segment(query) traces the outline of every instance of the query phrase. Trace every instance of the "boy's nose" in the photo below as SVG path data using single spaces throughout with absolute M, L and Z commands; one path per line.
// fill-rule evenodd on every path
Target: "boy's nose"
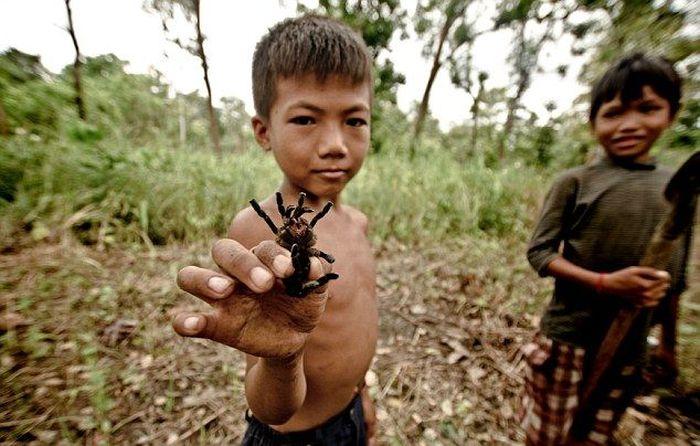
M 341 130 L 335 127 L 326 129 L 322 137 L 319 148 L 319 155 L 321 158 L 330 157 L 338 157 L 340 158 L 346 156 L 348 152 Z
M 623 114 L 618 130 L 622 132 L 627 132 L 636 131 L 640 126 L 639 118 L 637 114 L 628 112 L 628 113 Z

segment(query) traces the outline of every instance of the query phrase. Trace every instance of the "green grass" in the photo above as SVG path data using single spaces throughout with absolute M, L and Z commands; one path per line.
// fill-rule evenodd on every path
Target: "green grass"
M 83 243 L 104 245 L 127 243 L 164 244 L 174 240 L 199 241 L 223 234 L 235 213 L 247 205 L 251 198 L 263 198 L 275 191 L 282 177 L 272 157 L 257 149 L 218 158 L 206 152 L 184 152 L 160 146 L 128 148 L 101 143 L 96 145 L 67 141 L 49 144 L 25 138 L 4 139 L 0 148 L 0 190 L 3 230 L 5 237 L 18 227 L 30 231 L 36 240 L 72 231 Z M 405 241 L 483 233 L 500 236 L 512 233 L 525 235 L 539 203 L 545 176 L 530 168 L 493 170 L 474 164 L 465 166 L 446 153 L 437 153 L 412 162 L 403 157 L 387 155 L 369 157 L 364 168 L 348 187 L 345 200 L 368 214 L 375 239 L 382 240 L 392 237 Z

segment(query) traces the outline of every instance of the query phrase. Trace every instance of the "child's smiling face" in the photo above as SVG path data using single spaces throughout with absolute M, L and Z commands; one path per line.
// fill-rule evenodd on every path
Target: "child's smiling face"
M 312 73 L 301 77 L 279 78 L 276 83 L 276 94 L 268 118 L 254 117 L 252 121 L 256 139 L 263 148 L 272 151 L 278 164 L 285 175 L 285 186 L 293 194 L 304 191 L 315 196 L 335 200 L 350 179 L 359 171 L 369 147 L 370 135 L 370 84 L 366 82 L 354 85 L 343 77 L 333 76 L 320 83 Z
M 593 132 L 610 157 L 630 161 L 645 161 L 653 144 L 665 129 L 669 127 L 672 121 L 672 117 L 669 101 L 660 96 L 649 86 L 645 85 L 642 89 L 642 97 L 623 105 L 618 94 L 613 100 L 603 103 L 597 112 L 593 124 Z

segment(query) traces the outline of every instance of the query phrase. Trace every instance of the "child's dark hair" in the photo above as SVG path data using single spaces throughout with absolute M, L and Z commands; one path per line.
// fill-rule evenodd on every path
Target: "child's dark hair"
M 297 18 L 284 20 L 270 29 L 257 45 L 254 54 L 252 76 L 254 103 L 257 115 L 268 117 L 276 92 L 276 82 L 279 77 L 294 77 L 313 73 L 320 82 L 325 81 L 329 75 L 339 75 L 345 77 L 354 84 L 369 82 L 371 95 L 372 77 L 372 61 L 366 46 L 360 35 L 338 20 L 312 14 Z
M 680 107 L 681 91 L 681 79 L 670 61 L 664 58 L 646 55 L 642 53 L 634 53 L 621 59 L 604 74 L 595 85 L 591 93 L 591 103 L 589 119 L 593 124 L 597 113 L 603 103 L 613 100 L 619 94 L 624 106 L 643 96 L 642 88 L 646 85 L 650 86 L 656 94 L 667 100 L 670 105 L 671 117 L 675 116 Z

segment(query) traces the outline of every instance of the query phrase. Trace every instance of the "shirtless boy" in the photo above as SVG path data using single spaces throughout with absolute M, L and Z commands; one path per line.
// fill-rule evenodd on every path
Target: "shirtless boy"
M 251 207 L 236 214 L 226 239 L 217 241 L 211 253 L 221 272 L 190 266 L 178 272 L 179 287 L 212 305 L 210 314 L 177 314 L 172 326 L 182 336 L 211 339 L 246 353 L 245 395 L 251 412 L 243 444 L 324 444 L 343 445 L 371 443 L 374 432 L 374 409 L 362 383 L 375 351 L 378 328 L 374 262 L 367 236 L 367 218 L 359 211 L 342 203 L 341 192 L 361 167 L 369 146 L 372 91 L 371 60 L 360 36 L 338 21 L 313 15 L 283 21 L 271 29 L 256 47 L 253 64 L 253 90 L 256 112 L 252 124 L 256 140 L 264 150 L 271 151 L 285 178 L 279 188 L 286 204 L 295 204 L 301 191 L 307 195 L 305 205 L 317 212 L 330 200 L 335 206 L 314 228 L 317 238 L 316 248 L 335 257 L 334 264 L 313 256 L 309 279 L 319 278 L 332 270 L 341 277 L 301 298 L 286 295 L 280 280 L 293 274 L 290 252 L 274 242 L 274 235 Z M 259 204 L 278 226 L 282 225 L 273 194 Z

